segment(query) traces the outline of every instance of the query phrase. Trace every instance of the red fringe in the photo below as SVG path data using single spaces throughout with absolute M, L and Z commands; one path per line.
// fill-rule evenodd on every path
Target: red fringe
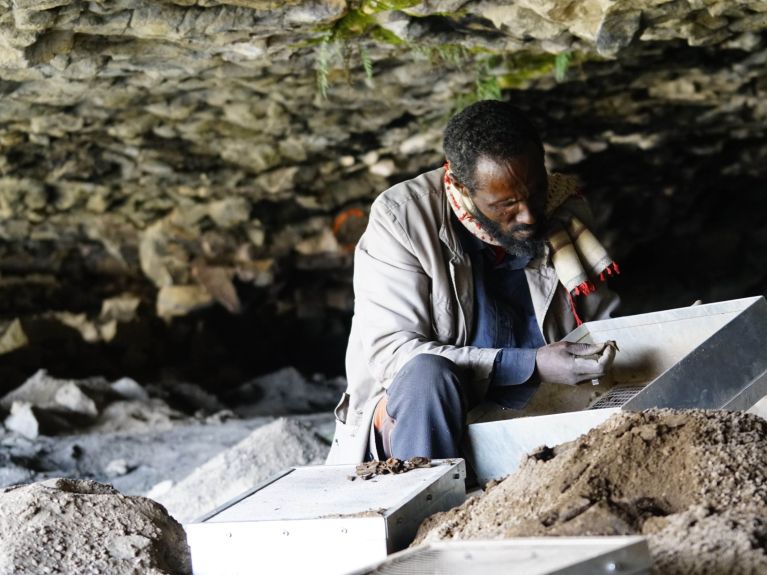
M 605 272 L 609 276 L 615 275 L 619 275 L 620 271 L 617 263 L 613 262 L 612 264 L 603 270 L 600 274 L 599 278 L 601 282 L 605 281 L 606 277 L 605 276 Z
M 585 281 L 576 287 L 573 291 L 574 295 L 588 295 L 596 291 L 596 287 L 593 282 L 589 281 Z
M 582 325 L 582 321 L 578 315 L 572 295 L 568 292 L 568 294 L 567 294 L 570 306 L 577 325 L 578 326 Z
M 573 297 L 573 295 L 578 296 L 586 296 L 596 291 L 597 288 L 593 282 L 587 280 L 579 285 L 573 290 L 572 295 L 568 292 L 568 297 L 572 311 L 578 326 L 579 326 L 583 323 L 577 314 Z M 617 263 L 614 262 L 599 274 L 600 283 L 605 281 L 605 273 L 609 276 L 621 274 Z

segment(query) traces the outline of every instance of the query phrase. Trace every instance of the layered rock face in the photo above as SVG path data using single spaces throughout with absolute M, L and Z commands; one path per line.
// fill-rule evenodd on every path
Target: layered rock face
M 341 370 L 340 358 L 353 302 L 350 282 L 353 245 L 365 226 L 366 210 L 375 195 L 393 183 L 441 164 L 441 132 L 449 115 L 476 98 L 506 98 L 529 110 L 546 138 L 550 168 L 575 172 L 584 178 L 604 239 L 625 271 L 615 287 L 624 292 L 625 313 L 761 293 L 767 289 L 767 235 L 760 225 L 767 154 L 765 116 L 767 4 L 757 0 L 586 0 L 439 2 L 389 1 L 121 1 L 107 2 L 0 0 L 0 314 L 10 320 L 20 316 L 32 352 L 18 351 L 18 374 L 86 349 L 68 338 L 50 335 L 55 328 L 99 348 L 100 371 L 131 372 L 160 364 L 184 366 L 194 376 L 235 381 L 241 372 L 221 373 L 221 364 L 248 369 L 302 358 L 312 366 Z M 202 363 L 220 366 L 201 373 Z

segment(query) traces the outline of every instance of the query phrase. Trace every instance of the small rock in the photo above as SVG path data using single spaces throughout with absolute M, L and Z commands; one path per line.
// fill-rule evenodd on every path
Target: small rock
M 130 378 L 124 377 L 112 383 L 111 386 L 112 390 L 125 399 L 130 399 L 140 401 L 146 401 L 150 399 L 148 392 L 139 384 L 134 380 Z
M 40 425 L 38 420 L 33 411 L 32 405 L 26 402 L 16 401 L 12 405 L 11 410 L 11 414 L 5 419 L 4 424 L 8 430 L 22 435 L 27 438 L 34 439 L 40 434 Z
M 89 397 L 73 382 L 67 382 L 56 391 L 54 398 L 55 403 L 59 406 L 66 408 L 70 412 L 92 417 L 96 417 L 99 411 L 94 401 Z
M 110 478 L 122 476 L 127 474 L 131 469 L 128 463 L 125 459 L 117 459 L 109 462 L 104 469 L 105 474 Z
M 384 159 L 372 165 L 369 169 L 372 174 L 377 175 L 383 177 L 389 177 L 393 175 L 396 171 L 396 167 L 392 159 Z
M 98 414 L 98 402 L 104 401 L 106 395 L 111 391 L 108 383 L 101 378 L 95 378 L 75 381 L 55 378 L 50 376 L 45 370 L 39 370 L 22 385 L 9 393 L 0 400 L 0 406 L 7 408 L 14 402 L 19 401 L 25 402 L 44 410 L 70 413 L 80 415 L 90 419 Z

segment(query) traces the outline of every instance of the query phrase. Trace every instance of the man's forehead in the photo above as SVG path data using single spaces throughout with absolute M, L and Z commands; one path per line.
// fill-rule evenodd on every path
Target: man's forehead
M 540 154 L 527 154 L 504 159 L 497 159 L 486 156 L 480 157 L 477 162 L 476 169 L 477 180 L 501 178 L 508 179 L 512 181 L 520 181 L 524 183 L 537 183 L 540 178 L 545 174 L 545 168 L 543 160 Z

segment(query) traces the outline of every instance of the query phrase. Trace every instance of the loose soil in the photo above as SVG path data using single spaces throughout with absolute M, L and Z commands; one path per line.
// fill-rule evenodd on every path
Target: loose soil
M 497 539 L 524 536 L 570 536 L 643 534 L 648 537 L 656 572 L 665 574 L 716 573 L 767 573 L 767 421 L 755 415 L 738 412 L 658 409 L 637 413 L 620 413 L 575 441 L 553 447 L 542 447 L 530 454 L 516 473 L 488 487 L 483 495 L 469 499 L 463 506 L 425 520 L 414 543 L 452 539 Z

